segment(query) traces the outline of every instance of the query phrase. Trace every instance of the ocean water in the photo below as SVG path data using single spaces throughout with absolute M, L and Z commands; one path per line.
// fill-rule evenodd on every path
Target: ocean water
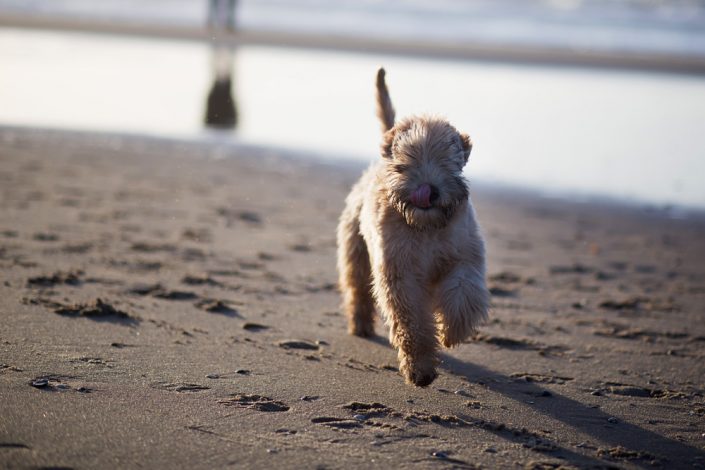
M 536 188 L 548 194 L 608 197 L 644 203 L 705 208 L 705 141 L 701 138 L 705 119 L 705 77 L 659 73 L 423 59 L 268 47 L 244 46 L 230 51 L 234 98 L 239 118 L 235 130 L 216 132 L 203 127 L 206 97 L 214 76 L 215 51 L 205 43 L 5 29 L 0 30 L 0 124 L 38 126 L 223 140 L 290 149 L 330 159 L 355 159 L 369 161 L 378 157 L 379 127 L 374 116 L 374 77 L 378 65 L 387 68 L 389 86 L 399 116 L 415 113 L 437 113 L 448 117 L 458 128 L 471 134 L 475 144 L 466 173 L 472 179 Z M 53 2 L 0 0 L 0 13 L 12 8 L 50 15 L 115 15 L 116 20 L 183 22 L 198 24 L 205 20 L 205 3 L 168 0 L 150 2 L 57 0 Z M 653 9 L 643 12 L 658 27 L 678 31 L 703 19 L 699 2 L 681 3 L 692 8 L 678 10 L 680 16 Z M 256 12 L 279 6 L 280 12 L 301 4 L 323 11 L 327 2 L 266 1 L 256 8 L 252 2 L 241 2 L 242 20 L 256 24 Z M 393 2 L 340 3 L 367 15 L 376 8 L 390 8 Z M 532 2 L 538 21 L 563 12 L 545 2 Z M 565 11 L 581 11 L 598 3 L 594 2 L 563 2 Z M 439 3 L 441 16 L 465 4 L 451 0 Z M 487 2 L 484 15 L 497 4 L 506 9 L 518 3 Z M 614 20 L 637 13 L 624 7 Z M 423 12 L 424 2 L 409 3 L 419 11 Z M 691 53 L 700 54 L 700 48 L 694 40 Z
M 705 56 L 705 0 L 433 0 L 237 0 L 237 24 L 243 27 L 264 30 L 292 31 L 349 36 L 403 38 L 511 45 L 524 45 L 587 50 L 613 50 Z M 36 0 L 0 0 L 0 14 L 7 12 L 152 24 L 175 24 L 183 26 L 201 26 L 206 20 L 207 0 Z

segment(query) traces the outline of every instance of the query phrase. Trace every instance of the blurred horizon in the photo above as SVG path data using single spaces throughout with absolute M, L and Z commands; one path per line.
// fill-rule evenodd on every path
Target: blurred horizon
M 579 51 L 623 51 L 637 53 L 679 54 L 705 58 L 705 0 L 441 0 L 430 3 L 423 0 L 337 0 L 333 2 L 320 0 L 238 0 L 236 4 L 236 22 L 239 29 L 317 33 L 323 35 L 424 40 L 526 47 L 532 46 Z M 200 28 L 206 24 L 208 0 L 155 0 L 147 3 L 134 0 L 0 0 L 0 16 L 14 14 L 61 19 L 69 18 L 117 23 L 168 25 Z
M 312 48 L 244 43 L 234 47 L 236 36 L 223 48 L 202 40 L 188 41 L 125 35 L 51 30 L 52 21 L 81 24 L 141 24 L 206 31 L 208 1 L 158 0 L 153 2 L 66 0 L 0 0 L 0 124 L 172 136 L 196 139 L 218 139 L 329 156 L 333 160 L 347 157 L 367 161 L 378 158 L 379 129 L 374 114 L 374 73 L 379 64 L 387 68 L 392 97 L 399 114 L 439 113 L 472 136 L 476 144 L 466 173 L 475 179 L 536 189 L 548 193 L 616 198 L 635 202 L 705 208 L 705 145 L 699 138 L 705 117 L 705 73 L 667 73 L 671 58 L 684 58 L 705 71 L 705 1 L 503 0 L 421 2 L 284 0 L 237 1 L 236 29 L 311 34 L 338 39 L 331 47 Z M 563 50 L 565 55 L 601 51 L 618 59 L 596 67 L 498 59 L 476 60 L 422 54 L 418 56 L 383 51 L 345 50 L 346 38 L 428 42 L 462 47 L 481 44 L 506 48 L 534 47 Z M 219 77 L 226 77 L 234 114 L 228 128 L 217 132 L 205 128 L 203 118 Z M 659 58 L 665 70 L 618 66 L 632 55 Z M 49 30 L 17 28 L 18 18 L 42 18 Z

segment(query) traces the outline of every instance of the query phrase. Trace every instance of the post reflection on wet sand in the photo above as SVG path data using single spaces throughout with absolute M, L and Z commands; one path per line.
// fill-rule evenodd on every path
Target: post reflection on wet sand
M 204 119 L 204 123 L 206 127 L 218 129 L 234 129 L 237 125 L 238 119 L 238 115 L 232 89 L 233 81 L 232 77 L 233 69 L 233 52 L 229 49 L 217 46 L 213 46 L 212 53 L 212 73 L 213 79 L 206 100 L 206 109 Z

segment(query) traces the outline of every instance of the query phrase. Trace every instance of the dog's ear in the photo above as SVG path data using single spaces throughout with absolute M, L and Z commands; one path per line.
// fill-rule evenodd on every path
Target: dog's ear
M 396 127 L 394 127 L 384 132 L 382 139 L 381 149 L 381 153 L 383 157 L 388 159 L 392 159 L 392 148 L 395 136 L 397 131 Z
M 467 133 L 461 133 L 460 136 L 461 143 L 462 145 L 465 162 L 466 164 L 467 162 L 472 149 L 472 141 Z

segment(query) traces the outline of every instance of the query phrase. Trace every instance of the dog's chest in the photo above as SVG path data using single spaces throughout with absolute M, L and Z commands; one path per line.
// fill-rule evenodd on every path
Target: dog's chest
M 441 277 L 455 265 L 462 256 L 463 247 L 467 244 L 468 230 L 466 217 L 459 214 L 450 225 L 440 229 L 418 230 L 406 224 L 405 220 L 392 207 L 381 207 L 376 217 L 373 211 L 362 211 L 360 228 L 373 264 L 400 265 L 413 272 L 418 276 L 427 277 L 431 280 Z
M 398 237 L 395 241 L 394 253 L 386 253 L 389 255 L 399 257 L 396 261 L 401 261 L 419 276 L 427 278 L 428 281 L 433 282 L 442 277 L 456 265 L 460 257 L 460 248 L 463 242 L 462 237 L 457 235 L 454 230 L 449 227 L 441 230 L 417 231 L 405 225 L 399 227 L 401 231 L 406 232 L 404 237 Z M 387 249 L 391 248 L 388 244 Z
M 418 260 L 420 269 L 428 276 L 430 282 L 434 282 L 450 270 L 458 261 L 459 257 L 458 246 L 453 241 L 453 237 L 449 237 L 447 233 L 430 233 L 425 235 L 428 237 L 420 242 L 422 247 L 417 253 L 424 253 Z

